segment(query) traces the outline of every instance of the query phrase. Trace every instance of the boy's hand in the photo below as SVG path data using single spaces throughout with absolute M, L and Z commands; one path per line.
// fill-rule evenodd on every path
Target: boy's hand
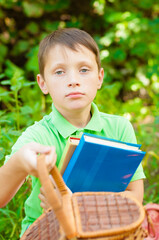
M 17 152 L 15 153 L 18 160 L 22 168 L 26 173 L 28 175 L 32 175 L 36 177 L 38 177 L 37 166 L 37 158 L 39 154 L 44 154 L 46 155 L 45 160 L 48 171 L 49 171 L 52 169 L 56 162 L 56 157 L 55 147 L 53 146 L 54 147 L 45 146 L 35 142 L 33 142 L 25 145 Z
M 45 196 L 45 192 L 43 187 L 41 187 L 40 190 L 40 195 L 39 193 L 38 197 L 41 201 L 40 205 L 44 210 L 45 211 L 49 208 L 51 207 L 47 200 L 47 198 Z M 55 187 L 55 183 L 53 178 L 50 174 L 49 176 L 51 181 L 53 185 L 53 189 Z M 71 196 L 72 194 L 71 190 L 67 187 L 68 192 Z M 58 189 L 55 190 L 58 191 Z
M 47 211 L 47 209 L 51 207 L 48 202 L 45 196 L 44 190 L 42 186 L 40 189 L 40 195 L 39 193 L 38 197 L 41 201 L 40 206 L 45 210 L 43 211 Z

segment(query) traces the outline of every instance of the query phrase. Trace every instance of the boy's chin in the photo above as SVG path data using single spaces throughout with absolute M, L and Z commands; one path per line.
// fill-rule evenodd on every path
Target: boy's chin
M 90 109 L 91 104 L 85 105 L 87 104 L 81 104 L 75 103 L 77 104 L 71 104 L 69 108 L 69 111 L 72 111 L 70 110 L 75 111 L 84 111 L 88 108 L 89 111 Z

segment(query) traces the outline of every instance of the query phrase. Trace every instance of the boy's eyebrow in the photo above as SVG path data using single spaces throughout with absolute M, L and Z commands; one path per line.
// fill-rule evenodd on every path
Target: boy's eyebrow
M 86 60 L 78 62 L 78 65 L 92 65 L 92 61 L 87 61 Z
M 61 62 L 60 64 L 60 62 L 58 63 L 52 64 L 50 68 L 51 73 L 52 72 L 59 68 L 63 68 L 66 67 L 67 64 Z
M 61 67 L 66 67 L 68 64 L 64 62 L 60 62 L 53 64 L 51 68 L 54 69 Z M 92 65 L 92 61 L 88 61 L 84 60 L 85 61 L 77 61 L 77 63 L 74 63 L 78 66 L 87 65 L 90 65 L 88 66 Z
M 61 63 L 63 62 L 59 63 L 61 62 L 57 63 L 56 63 L 52 65 L 52 68 L 56 68 L 67 65 L 66 63 Z

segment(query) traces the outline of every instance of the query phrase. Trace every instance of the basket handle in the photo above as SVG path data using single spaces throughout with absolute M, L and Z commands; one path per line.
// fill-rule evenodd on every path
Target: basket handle
M 53 184 L 50 178 L 49 179 L 49 175 L 45 162 L 45 154 L 40 154 L 42 155 L 38 156 L 37 163 L 38 175 L 40 179 L 42 185 L 44 189 L 45 195 L 49 203 L 53 209 L 59 222 L 63 228 L 64 231 L 68 239 L 75 237 L 76 235 L 76 229 L 71 198 L 71 196 L 63 180 L 63 179 L 56 166 L 54 166 L 50 173 L 55 181 L 56 185 L 53 186 Z M 58 189 L 60 193 L 59 195 L 58 193 Z
M 49 203 L 52 207 L 55 210 L 61 208 L 62 204 L 62 201 L 61 196 L 58 196 L 56 186 L 54 185 L 53 187 L 53 182 L 52 184 L 50 177 L 49 179 L 49 174 L 47 169 L 46 167 L 45 160 L 45 156 L 44 154 L 40 154 L 42 155 L 38 156 L 37 162 L 38 174 L 39 177 L 42 185 L 44 189 L 46 197 Z M 56 179 L 55 182 L 56 184 Z

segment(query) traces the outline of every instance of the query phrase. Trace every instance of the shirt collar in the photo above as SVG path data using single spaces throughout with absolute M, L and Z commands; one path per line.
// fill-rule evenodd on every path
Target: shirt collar
M 80 130 L 80 129 L 74 126 L 65 119 L 59 112 L 55 107 L 53 103 L 52 105 L 52 122 L 60 134 L 65 138 L 66 138 L 74 134 L 75 132 Z M 96 105 L 97 104 L 92 103 L 91 108 L 91 112 L 92 116 L 90 121 L 88 123 L 83 129 L 84 130 L 88 129 L 86 130 L 97 131 L 95 132 L 101 131 L 103 127 L 102 126 L 100 115 L 100 113 Z

